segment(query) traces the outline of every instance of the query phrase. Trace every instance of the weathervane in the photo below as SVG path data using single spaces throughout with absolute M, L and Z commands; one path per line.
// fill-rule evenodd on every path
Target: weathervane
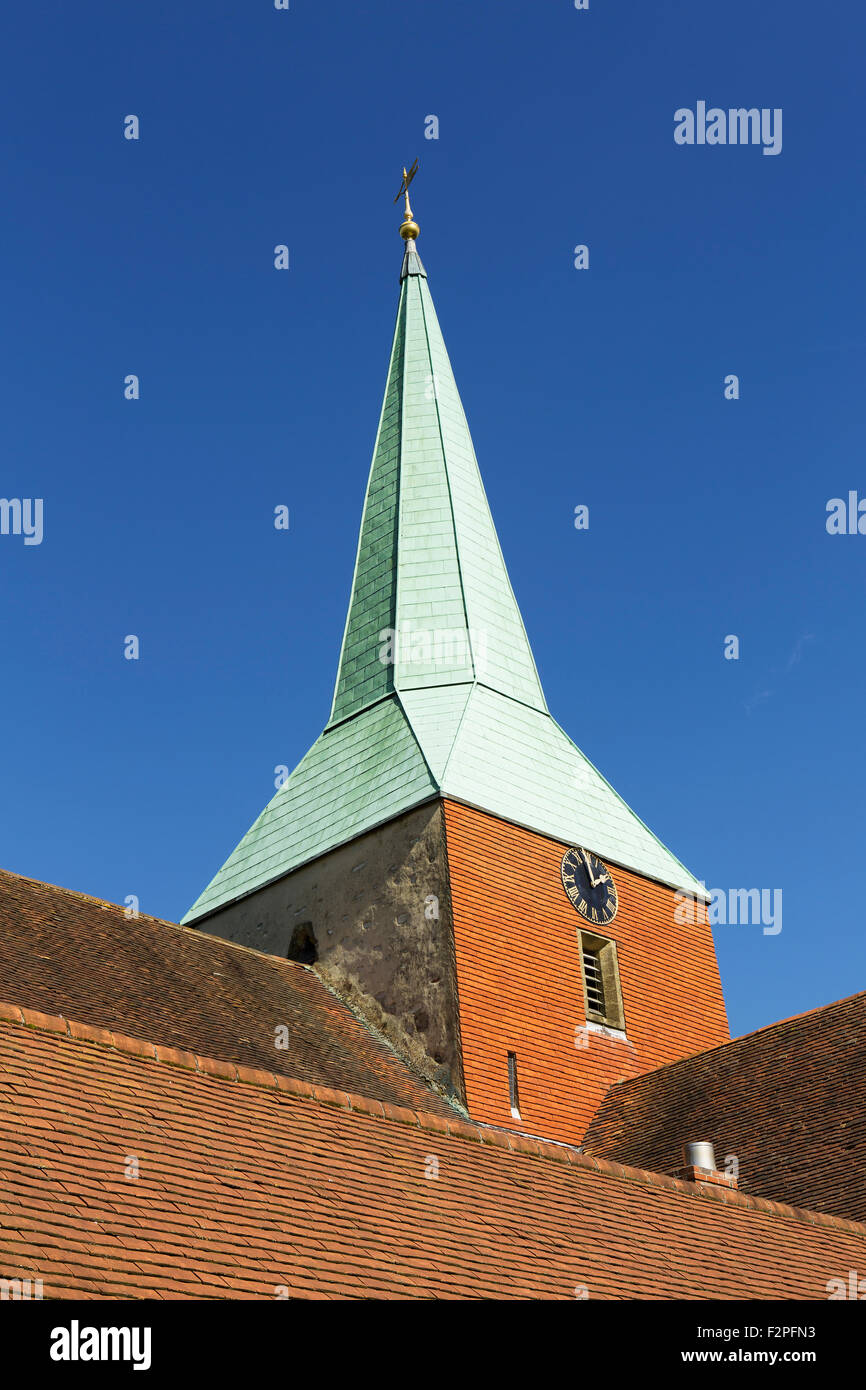
M 414 219 L 409 199 L 409 188 L 418 171 L 418 160 L 417 157 L 410 169 L 403 168 L 403 177 L 400 189 L 393 202 L 398 202 L 401 196 L 405 196 L 405 216 L 400 228 L 400 234 L 405 240 L 417 238 L 420 229 Z

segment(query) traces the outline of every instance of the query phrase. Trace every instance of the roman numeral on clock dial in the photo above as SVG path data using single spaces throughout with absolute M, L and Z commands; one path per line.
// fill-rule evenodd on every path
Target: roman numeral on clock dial
M 561 863 L 561 877 L 564 890 L 578 913 L 587 921 L 595 925 L 607 925 L 615 918 L 618 908 L 618 896 L 612 874 L 605 864 L 587 849 L 574 847 L 566 852 Z

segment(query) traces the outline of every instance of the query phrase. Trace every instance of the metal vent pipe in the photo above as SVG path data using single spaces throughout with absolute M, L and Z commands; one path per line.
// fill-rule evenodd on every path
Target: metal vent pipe
M 713 1144 L 709 1142 L 693 1142 L 685 1145 L 683 1149 L 684 1166 L 689 1167 L 694 1167 L 712 1171 L 716 1171 L 716 1163 Z

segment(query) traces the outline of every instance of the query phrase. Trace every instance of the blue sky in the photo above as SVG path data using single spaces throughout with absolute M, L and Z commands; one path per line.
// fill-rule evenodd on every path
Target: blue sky
M 274 766 L 297 763 L 327 719 L 394 316 L 401 249 L 394 198 L 402 163 L 421 158 L 413 200 L 426 264 L 507 562 L 553 714 L 663 841 L 710 887 L 783 889 L 783 931 L 720 926 L 715 936 L 734 1034 L 863 988 L 865 536 L 828 536 L 827 500 L 866 488 L 863 456 L 865 206 L 861 168 L 863 8 L 785 0 L 645 3 L 467 0 L 293 0 L 287 14 L 268 1 L 8 6 L 2 24 L 4 363 L 2 496 L 45 499 L 43 544 L 0 535 L 4 737 L 0 863 L 9 869 L 178 919 L 273 794 Z M 783 109 L 783 150 L 675 145 L 674 111 L 697 103 Z M 141 400 L 122 399 L 126 373 L 140 375 Z M 275 244 L 289 244 L 291 270 L 273 270 Z M 123 660 L 125 634 L 141 637 L 140 661 Z M 290 507 L 290 532 L 273 530 L 273 507 Z M 140 116 L 140 141 L 122 139 L 126 114 Z M 573 246 L 590 246 L 590 270 L 574 270 Z M 573 529 L 575 505 L 590 506 L 590 530 Z M 740 660 L 724 660 L 725 635 L 740 637 Z M 727 374 L 740 376 L 740 400 L 723 399 Z M 439 140 L 423 137 L 428 114 L 439 117 Z

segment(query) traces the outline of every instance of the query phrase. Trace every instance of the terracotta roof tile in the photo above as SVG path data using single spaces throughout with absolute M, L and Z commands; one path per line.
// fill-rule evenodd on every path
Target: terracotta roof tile
M 144 1040 L 139 1046 L 152 1053 L 154 1044 L 179 1067 L 189 1067 L 193 1054 L 242 1069 L 293 1076 L 317 1085 L 356 1092 L 395 1105 L 427 1109 L 447 1117 L 461 1112 L 430 1089 L 307 968 L 150 917 L 126 918 L 124 908 L 0 870 L 0 999 L 14 1000 L 9 1016 L 37 1024 L 40 1017 L 62 1014 L 83 1038 L 93 1036 L 109 1043 L 113 1030 Z M 275 1026 L 288 1026 L 289 1048 L 275 1047 Z
M 866 992 L 758 1030 L 757 1032 L 611 1087 L 587 1132 L 584 1147 L 593 1154 L 668 1173 L 681 1166 L 683 1144 L 696 1141 L 714 1142 L 718 1164 L 729 1154 L 737 1157 L 739 1190 L 792 1205 L 866 1221 L 866 1110 L 862 1101 L 866 1068 Z
M 140 1055 L 136 1043 L 115 1032 L 112 1043 L 74 1037 L 64 1021 L 29 1027 L 0 1006 L 0 1119 L 0 1276 L 43 1278 L 45 1297 L 273 1298 L 281 1285 L 294 1297 L 570 1298 L 585 1284 L 591 1298 L 825 1298 L 827 1281 L 866 1264 L 866 1226 L 722 1190 L 720 1201 L 702 1187 L 581 1155 L 563 1146 L 501 1133 L 509 1147 L 490 1141 L 494 1132 L 460 1122 L 432 1133 L 426 1117 L 397 1106 L 391 1116 L 353 1095 L 266 1075 L 262 1083 L 222 1079 L 197 1055 L 194 1070 Z M 138 1159 L 138 1178 L 123 1175 L 131 1154 Z M 431 1155 L 438 1157 L 438 1177 L 429 1177 Z

